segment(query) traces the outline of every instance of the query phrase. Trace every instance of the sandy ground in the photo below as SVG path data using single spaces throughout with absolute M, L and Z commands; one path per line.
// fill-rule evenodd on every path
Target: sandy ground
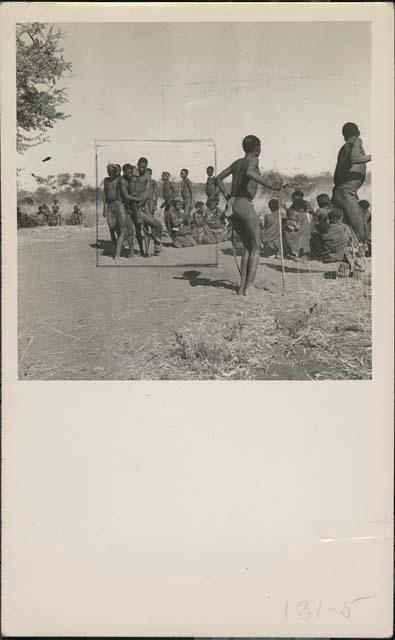
M 62 227 L 18 230 L 19 376 L 24 379 L 102 379 L 127 378 L 125 356 L 130 341 L 141 338 L 142 342 L 151 336 L 168 339 L 170 333 L 185 326 L 204 310 L 215 312 L 236 297 L 238 275 L 230 243 L 181 249 L 172 248 L 168 238 L 164 238 L 164 248 L 160 258 L 121 258 L 119 267 L 113 265 L 106 226 L 99 229 L 99 248 L 96 244 L 96 229 Z M 280 299 L 287 305 L 287 296 L 282 297 L 282 282 L 281 261 L 273 258 L 261 258 L 256 284 L 257 295 L 265 306 Z M 309 289 L 316 283 L 328 281 L 324 274 L 336 269 L 336 265 L 324 265 L 315 261 L 297 263 L 286 260 L 287 289 L 294 292 L 299 288 Z M 248 299 L 238 300 L 237 304 L 249 304 Z M 207 266 L 214 265 L 218 256 L 219 266 Z

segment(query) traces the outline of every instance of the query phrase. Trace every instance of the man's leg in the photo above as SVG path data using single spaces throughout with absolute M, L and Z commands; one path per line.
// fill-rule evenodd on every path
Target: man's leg
M 171 235 L 171 229 L 170 214 L 170 210 L 169 208 L 165 208 L 164 215 L 164 219 L 166 228 L 169 235 Z
M 130 214 L 128 212 L 126 215 L 127 237 L 128 242 L 129 246 L 129 258 L 132 258 L 134 255 L 134 245 L 135 231 L 133 222 Z
M 245 285 L 246 287 L 247 276 L 248 264 L 250 255 L 248 250 L 247 247 L 244 247 L 241 260 L 241 279 L 240 286 L 238 291 L 238 295 L 244 295 Z
M 234 211 L 233 222 L 236 231 L 243 243 L 244 248 L 242 257 L 241 272 L 241 280 L 239 294 L 247 296 L 253 288 L 259 262 L 260 246 L 260 228 L 258 218 L 251 203 L 244 199 L 238 199 L 234 206 Z
M 113 209 L 114 205 L 114 203 L 110 203 L 107 207 L 107 220 L 111 239 L 113 243 L 114 253 L 116 249 L 117 237 L 115 230 L 117 223 L 116 216 Z
M 366 238 L 366 227 L 364 217 L 358 204 L 357 189 L 352 187 L 341 186 L 335 188 L 333 192 L 333 197 L 334 203 L 342 209 L 344 217 L 342 220 L 352 228 L 359 243 L 365 242 Z
M 115 258 L 116 260 L 120 257 L 123 246 L 127 232 L 126 217 L 125 210 L 121 202 L 117 202 L 117 217 L 120 233 L 116 245 L 116 249 Z
M 252 223 L 251 228 L 251 232 L 249 256 L 247 270 L 247 276 L 246 283 L 244 291 L 244 295 L 248 295 L 252 288 L 253 290 L 259 261 L 260 250 L 259 231 L 259 225 L 257 231 L 256 228 L 254 234 L 254 226 Z
M 189 216 L 191 207 L 191 200 L 188 198 L 186 198 L 183 202 L 184 216 L 187 221 L 189 220 Z
M 143 214 L 143 220 L 144 224 L 150 226 L 155 247 L 155 254 L 158 254 L 160 252 L 162 231 L 162 225 L 159 220 L 156 219 L 153 215 L 149 213 L 145 210 Z

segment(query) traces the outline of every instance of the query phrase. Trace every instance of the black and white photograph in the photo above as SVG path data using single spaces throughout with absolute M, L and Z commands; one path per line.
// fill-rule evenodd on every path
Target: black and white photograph
M 0 6 L 2 361 L 2 632 L 5 637 L 265 638 L 385 638 L 393 634 L 394 540 L 393 530 L 394 270 L 394 9 L 386 2 L 3 2 Z
M 19 380 L 371 380 L 371 269 L 374 217 L 371 193 L 373 158 L 371 154 L 371 25 L 368 21 L 226 22 L 183 22 L 19 23 L 16 29 L 18 291 Z

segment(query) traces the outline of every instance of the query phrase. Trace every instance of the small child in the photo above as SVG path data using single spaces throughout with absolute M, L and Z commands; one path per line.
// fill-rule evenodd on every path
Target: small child
M 289 208 L 287 212 L 286 216 L 282 221 L 283 230 L 287 232 L 295 232 L 299 230 L 301 225 L 298 220 L 298 213 L 293 208 Z
M 327 220 L 329 212 L 334 208 L 331 204 L 329 194 L 322 193 L 317 196 L 317 200 L 318 208 L 315 212 L 313 218 L 314 228 L 319 232 L 320 230 L 324 231 L 327 227 Z

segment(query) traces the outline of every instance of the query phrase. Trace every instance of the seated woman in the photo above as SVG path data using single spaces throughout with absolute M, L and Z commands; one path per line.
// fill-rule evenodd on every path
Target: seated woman
M 195 242 L 192 237 L 187 219 L 186 218 L 184 210 L 182 208 L 182 200 L 179 198 L 175 198 L 168 212 L 168 216 L 169 232 L 175 247 L 178 248 L 190 246 L 194 246 Z
M 311 222 L 310 216 L 308 212 L 308 206 L 302 197 L 295 197 L 295 193 L 293 196 L 293 202 L 291 206 L 287 211 L 287 216 L 284 220 L 283 231 L 285 250 L 286 254 L 294 258 L 310 254 Z
M 354 256 L 355 252 L 353 248 L 352 239 L 352 234 L 349 226 L 342 222 L 343 215 L 340 210 L 333 208 L 328 215 L 328 227 L 321 235 L 321 241 L 322 249 L 321 256 L 324 263 L 340 262 L 338 274 L 341 277 L 353 276 L 355 271 L 363 271 L 363 267 L 358 259 Z
M 195 204 L 195 209 L 192 214 L 191 218 L 190 227 L 192 236 L 195 240 L 197 244 L 202 244 L 203 238 L 208 231 L 207 219 L 208 213 L 203 202 L 199 201 Z

